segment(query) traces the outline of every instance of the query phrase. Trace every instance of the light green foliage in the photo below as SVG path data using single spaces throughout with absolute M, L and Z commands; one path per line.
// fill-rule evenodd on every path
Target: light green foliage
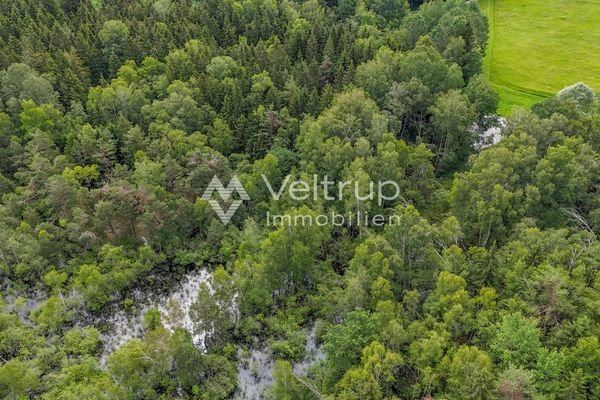
M 214 78 L 220 81 L 228 77 L 232 77 L 239 72 L 239 65 L 231 57 L 225 56 L 219 56 L 213 58 L 210 62 L 206 68 L 209 75 Z
M 97 179 L 100 175 L 97 165 L 93 164 L 93 165 L 80 166 L 78 165 L 71 169 L 70 167 L 66 167 L 62 174 L 65 178 L 77 181 L 79 183 L 84 183 L 88 185 L 93 181 Z
M 127 38 L 129 31 L 128 27 L 121 20 L 109 20 L 104 23 L 102 28 L 98 33 L 98 37 L 103 46 L 102 50 L 105 62 L 107 63 L 109 71 L 114 74 L 123 60 Z
M 0 393 L 4 398 L 17 400 L 18 399 L 27 396 L 39 386 L 39 372 L 35 369 L 28 365 L 18 359 L 13 359 L 0 366 Z
M 85 355 L 95 355 L 100 345 L 100 335 L 97 329 L 93 328 L 73 328 L 65 334 L 64 338 L 65 346 L 65 353 L 84 356 Z
M 136 252 L 126 252 L 123 248 L 106 245 L 101 252 L 101 261 L 100 265 L 81 265 L 75 277 L 74 284 L 75 288 L 83 294 L 88 306 L 93 310 L 98 310 L 104 306 L 111 298 L 111 294 L 126 286 L 130 285 L 139 275 L 151 269 L 154 264 L 160 260 L 160 257 L 147 247 L 142 247 Z
M 430 110 L 432 115 L 432 126 L 435 133 L 432 142 L 436 144 L 436 159 L 442 168 L 447 166 L 451 166 L 465 160 L 468 154 L 469 146 L 473 141 L 471 129 L 472 122 L 475 118 L 475 114 L 466 96 L 457 91 L 453 90 L 444 95 L 439 96 Z
M 195 330 L 199 333 L 206 332 L 205 341 L 205 346 L 210 347 L 218 344 L 222 344 L 227 341 L 230 329 L 237 325 L 239 317 L 237 308 L 234 297 L 235 293 L 234 282 L 231 276 L 222 267 L 218 267 L 213 273 L 209 288 L 208 284 L 202 283 L 199 291 L 197 300 L 193 304 L 190 312 L 192 318 L 195 323 Z
M 358 362 L 360 358 L 360 353 L 364 347 L 374 339 L 379 329 L 377 321 L 367 311 L 357 310 L 348 314 L 346 319 L 343 324 L 333 326 L 327 333 L 325 339 L 325 351 L 327 355 L 327 362 L 330 381 L 335 381 L 341 377 L 352 365 Z
M 322 277 L 323 267 L 318 260 L 319 251 L 328 234 L 328 227 L 315 224 L 299 225 L 293 224 L 289 226 L 284 225 L 269 234 L 261 244 L 262 262 L 264 266 L 264 278 L 272 291 L 277 290 L 280 295 L 287 295 L 296 293 L 303 288 L 312 288 Z M 291 210 L 290 216 L 293 220 L 297 214 L 301 217 L 308 216 L 316 217 L 316 214 L 305 206 L 297 210 Z
M 13 64 L 4 71 L 0 72 L 0 87 L 1 85 L 0 95 L 5 105 L 16 111 L 21 106 L 21 102 L 25 100 L 30 100 L 37 104 L 55 104 L 57 100 L 56 95 L 49 81 L 39 75 L 36 71 L 26 64 Z
M 152 360 L 146 353 L 146 347 L 143 341 L 134 339 L 124 345 L 111 355 L 108 365 L 109 371 L 114 378 L 118 385 L 125 389 L 133 398 L 141 398 L 146 393 L 152 389 L 148 387 L 151 383 L 147 376 L 151 370 Z
M 287 361 L 281 360 L 277 360 L 274 369 L 274 374 L 275 384 L 270 389 L 269 394 L 273 399 L 290 400 L 306 400 L 314 398 L 314 393 L 311 393 L 310 389 L 301 382 L 293 373 L 291 364 Z
M 62 325 L 70 320 L 71 314 L 64 302 L 59 296 L 51 296 L 51 297 L 35 309 L 32 313 L 32 319 L 45 330 L 52 331 L 58 330 Z
M 451 399 L 486 399 L 492 397 L 493 389 L 493 380 L 492 363 L 490 357 L 485 353 L 475 347 L 461 346 L 452 357 L 450 362 L 447 366 L 448 382 L 448 388 Z
M 535 321 L 526 318 L 522 315 L 518 313 L 504 315 L 497 331 L 496 335 L 491 344 L 492 348 L 502 362 L 506 365 L 513 365 L 519 367 L 528 367 L 536 360 L 540 345 L 539 333 Z

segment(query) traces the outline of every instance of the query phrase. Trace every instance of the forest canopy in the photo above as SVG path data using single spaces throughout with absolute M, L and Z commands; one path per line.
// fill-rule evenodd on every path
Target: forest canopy
M 208 399 L 251 398 L 239 385 L 250 352 L 260 348 L 274 361 L 272 380 L 259 398 L 295 400 L 316 399 L 365 400 L 424 399 L 600 399 L 600 244 L 595 236 L 600 233 L 600 105 L 593 90 L 580 82 L 526 110 L 517 110 L 499 125 L 494 117 L 499 96 L 481 73 L 489 29 L 476 1 L 330 0 L 143 0 L 14 0 L 0 2 L 0 393 L 2 399 Z M 142 310 L 136 299 L 170 290 L 184 275 L 203 269 L 211 273 L 200 287 L 189 315 L 195 330 L 168 329 L 164 314 L 154 307 L 143 314 L 140 333 L 115 350 L 106 347 L 110 315 L 120 309 L 134 316 Z M 298 205 L 287 196 L 275 202 L 263 185 L 263 175 L 279 188 L 287 175 L 303 180 L 316 174 L 337 181 L 395 181 L 403 196 L 390 202 L 316 199 Z M 312 214 L 358 210 L 396 216 L 401 223 L 383 226 L 267 226 L 264 213 Z M 226 182 L 237 176 L 250 197 L 225 226 L 202 196 L 214 175 Z M 303 370 L 296 367 L 306 358 L 311 335 L 322 357 Z M 483 133 L 496 124 L 502 140 L 487 144 Z M 203 347 L 193 341 L 199 331 L 203 334 Z

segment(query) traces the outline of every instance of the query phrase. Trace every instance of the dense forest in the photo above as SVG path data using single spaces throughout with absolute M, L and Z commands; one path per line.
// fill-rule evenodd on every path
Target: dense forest
M 238 387 L 238 368 L 252 349 L 264 349 L 274 361 L 273 381 L 259 398 L 288 400 L 511 399 L 600 399 L 600 202 L 600 105 L 592 88 L 578 83 L 526 110 L 518 110 L 500 124 L 493 117 L 499 96 L 481 73 L 489 28 L 475 0 L 322 0 L 1 0 L 0 4 L 0 397 L 7 399 L 249 399 Z M 133 293 L 166 291 L 185 274 L 204 268 L 211 272 L 192 305 L 193 331 L 165 328 L 165 315 L 154 307 L 143 314 L 143 332 L 103 358 L 104 319 L 118 308 L 132 314 L 140 310 Z M 402 196 L 392 202 L 310 199 L 300 204 L 285 193 L 275 202 L 263 183 L 263 176 L 279 188 L 287 175 L 300 179 L 315 174 L 339 181 L 393 180 L 400 185 Z M 264 213 L 310 214 L 358 210 L 397 216 L 401 223 L 382 226 L 269 226 Z M 250 197 L 226 226 L 201 196 L 215 174 L 225 182 L 237 176 Z M 305 357 L 305 343 L 312 330 L 323 357 L 300 374 L 293 366 Z M 491 145 L 482 141 L 482 132 L 496 123 L 503 139 Z M 203 332 L 202 347 L 191 341 L 196 332 Z

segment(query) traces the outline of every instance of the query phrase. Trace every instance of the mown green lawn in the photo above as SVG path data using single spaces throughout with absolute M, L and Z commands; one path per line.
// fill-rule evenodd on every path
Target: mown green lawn
M 484 69 L 486 74 L 496 87 L 501 97 L 499 108 L 500 114 L 507 114 L 515 106 L 528 107 L 540 99 L 554 94 L 565 86 L 580 81 L 587 83 L 595 89 L 600 91 L 600 0 L 575 1 L 559 0 L 544 1 L 540 0 L 480 0 L 482 11 L 489 17 L 490 35 Z

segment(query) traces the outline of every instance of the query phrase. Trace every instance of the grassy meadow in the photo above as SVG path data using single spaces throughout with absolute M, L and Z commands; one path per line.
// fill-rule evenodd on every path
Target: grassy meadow
M 485 63 L 485 73 L 499 91 L 501 98 L 499 113 L 506 114 L 515 106 L 527 107 L 542 98 L 554 94 L 562 88 L 575 82 L 582 81 L 600 91 L 600 0 L 590 0 L 578 2 L 563 0 L 544 1 L 540 0 L 480 0 L 482 11 L 489 17 L 490 35 Z

